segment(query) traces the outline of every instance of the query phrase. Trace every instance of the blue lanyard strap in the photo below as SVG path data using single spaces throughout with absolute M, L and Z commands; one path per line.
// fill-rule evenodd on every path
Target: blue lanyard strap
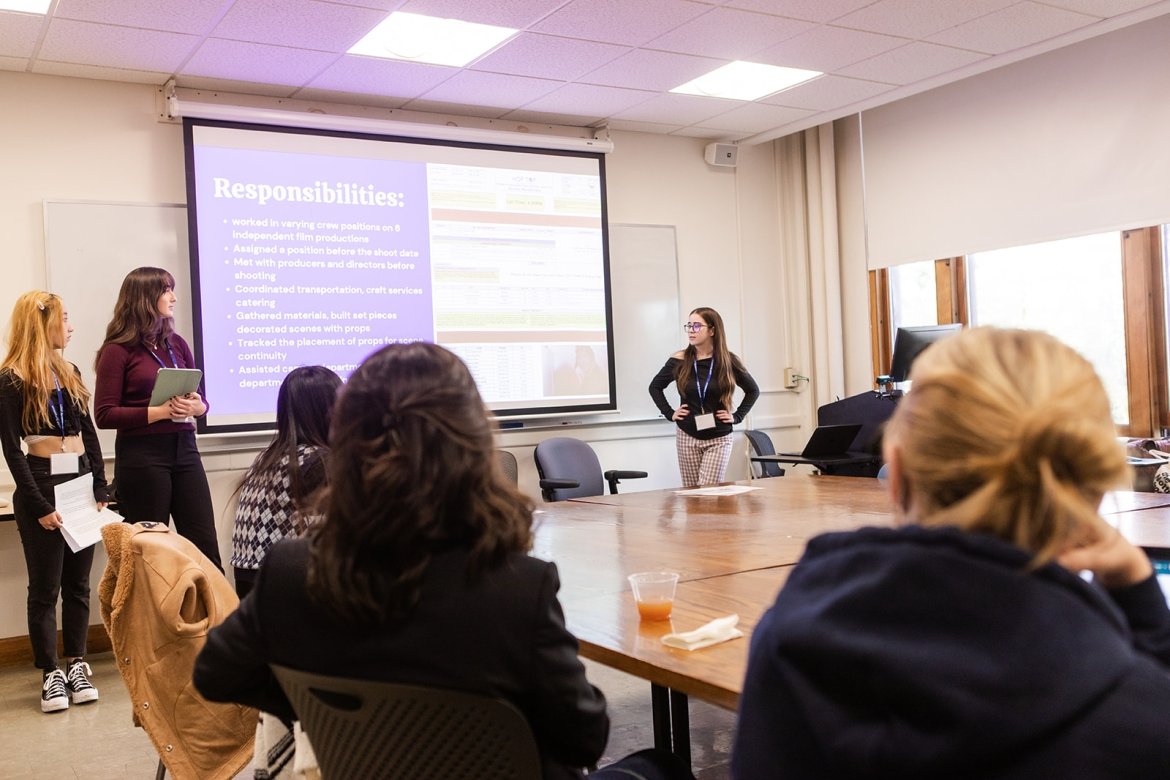
M 696 358 L 693 362 L 697 392 L 700 403 L 700 413 L 705 412 L 705 399 L 714 370 L 715 366 L 715 360 L 712 355 L 710 368 L 705 382 L 700 387 L 699 380 L 699 372 Z
M 63 394 L 59 381 L 55 373 L 53 374 L 55 389 L 56 405 L 50 399 L 49 409 L 54 422 L 59 428 L 62 440 L 62 447 L 64 447 L 64 440 L 66 436 L 65 427 L 65 414 Z
M 164 341 L 167 351 L 171 361 L 172 367 L 176 368 L 178 367 L 176 358 L 172 348 L 168 341 Z M 159 356 L 148 346 L 147 348 L 148 352 L 155 361 L 159 363 L 160 367 L 166 368 L 167 366 Z

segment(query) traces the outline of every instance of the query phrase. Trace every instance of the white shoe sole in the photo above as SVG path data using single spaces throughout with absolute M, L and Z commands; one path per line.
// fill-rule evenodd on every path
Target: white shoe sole
M 99 693 L 97 689 L 91 689 L 86 691 L 76 692 L 71 692 L 72 704 L 80 704 L 98 700 L 99 698 Z
M 64 697 L 54 698 L 55 699 L 46 700 L 42 699 L 41 704 L 42 713 L 50 713 L 68 709 L 69 705 L 69 699 Z

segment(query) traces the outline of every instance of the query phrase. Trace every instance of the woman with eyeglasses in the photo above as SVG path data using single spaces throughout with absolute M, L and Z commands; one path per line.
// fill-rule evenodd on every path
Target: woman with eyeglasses
M 89 622 L 90 573 L 94 554 L 93 546 L 72 552 L 61 533 L 62 517 L 55 508 L 55 486 L 88 474 L 92 480 L 94 498 L 100 510 L 109 501 L 101 448 L 88 408 L 90 396 L 76 367 L 60 355 L 74 331 L 60 297 L 38 290 L 19 296 L 11 317 L 7 356 L 0 367 L 0 436 L 4 457 L 16 488 L 11 504 L 28 571 L 27 618 L 35 665 L 42 669 L 41 710 L 46 713 L 68 709 L 69 705 L 98 700 L 98 691 L 87 679 L 92 672 L 84 659 Z M 60 597 L 64 653 L 70 660 L 64 672 L 58 666 L 56 609 Z
M 759 388 L 738 357 L 727 349 L 722 317 L 713 308 L 699 307 L 692 311 L 683 327 L 688 339 L 688 347 L 670 357 L 649 385 L 650 395 L 663 415 L 677 424 L 676 443 L 680 474 L 684 488 L 723 482 L 732 447 L 732 425 L 741 423 L 759 397 Z M 667 400 L 664 391 L 673 381 L 680 393 L 680 405 L 674 409 Z M 736 387 L 743 389 L 743 399 L 735 410 L 730 410 Z

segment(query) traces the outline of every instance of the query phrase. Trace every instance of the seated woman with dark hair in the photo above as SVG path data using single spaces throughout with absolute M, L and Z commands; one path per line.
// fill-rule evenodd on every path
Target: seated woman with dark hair
M 269 668 L 270 662 L 313 673 L 454 689 L 503 698 L 524 713 L 540 749 L 545 777 L 577 776 L 601 757 L 610 727 L 603 694 L 588 682 L 557 598 L 559 583 L 556 565 L 528 556 L 532 543 L 532 504 L 501 475 L 494 452 L 492 424 L 469 370 L 455 355 L 431 343 L 386 346 L 368 358 L 350 377 L 335 406 L 330 437 L 329 479 L 320 508 L 325 518 L 306 537 L 276 543 L 262 563 L 253 590 L 221 626 L 211 631 L 195 668 L 194 685 L 210 700 L 246 703 L 290 720 L 296 716 Z
M 1170 613 L 1146 555 L 1097 514 L 1105 491 L 1128 486 L 1130 478 L 1103 386 L 1088 361 L 1048 334 L 980 327 L 937 343 L 924 352 L 912 369 L 913 390 L 901 400 L 883 438 L 889 488 L 901 520 L 899 528 L 870 528 L 815 537 L 753 635 L 731 764 L 734 778 L 1076 778 L 1082 780 L 1170 777 Z

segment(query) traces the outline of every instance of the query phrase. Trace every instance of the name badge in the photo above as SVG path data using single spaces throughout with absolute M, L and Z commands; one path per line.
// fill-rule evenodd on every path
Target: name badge
M 50 471 L 51 475 L 79 474 L 79 453 L 71 452 L 65 452 L 63 453 L 52 453 L 50 459 Z
M 695 426 L 697 431 L 711 429 L 716 427 L 716 421 L 714 413 L 708 413 L 695 416 Z

